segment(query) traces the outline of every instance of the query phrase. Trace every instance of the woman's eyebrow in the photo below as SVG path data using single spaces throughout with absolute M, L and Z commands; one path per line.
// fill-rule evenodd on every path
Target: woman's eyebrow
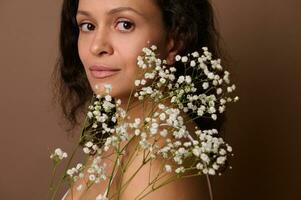
M 117 7 L 119 8 L 115 8 L 107 12 L 107 14 L 111 14 L 110 15 L 120 12 L 125 11 L 130 11 L 134 12 L 139 15 L 145 18 L 146 16 L 142 13 L 138 11 L 133 8 L 129 7 Z
M 126 11 L 131 11 L 143 17 L 143 18 L 147 18 L 144 14 L 138 11 L 133 8 L 129 7 L 120 7 L 112 9 L 111 10 L 106 13 L 106 14 L 111 15 L 121 12 Z M 91 14 L 87 11 L 82 10 L 78 10 L 77 12 L 77 16 L 79 14 L 91 17 L 93 15 Z
M 78 10 L 76 14 L 77 16 L 79 14 L 91 17 L 91 14 L 87 11 L 82 10 Z

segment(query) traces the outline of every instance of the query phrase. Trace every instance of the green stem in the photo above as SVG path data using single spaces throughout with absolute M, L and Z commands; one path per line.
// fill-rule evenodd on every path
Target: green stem
M 211 185 L 210 179 L 208 174 L 206 174 L 206 178 L 209 192 L 210 198 L 210 200 L 213 200 L 213 193 Z
M 48 195 L 46 196 L 51 196 L 51 195 L 53 191 L 53 185 L 56 172 L 56 171 L 58 164 L 59 163 L 55 163 L 54 166 L 53 170 L 52 171 L 52 176 L 49 187 Z
M 115 160 L 113 168 L 109 181 L 107 188 L 107 194 L 109 194 L 111 187 L 112 182 L 115 175 L 116 166 L 117 166 L 120 154 L 119 150 L 120 148 L 120 146 L 118 146 L 117 151 L 117 156 Z

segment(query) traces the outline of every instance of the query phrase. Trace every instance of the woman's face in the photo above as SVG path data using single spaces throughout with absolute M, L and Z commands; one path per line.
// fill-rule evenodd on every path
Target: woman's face
M 78 44 L 79 55 L 85 69 L 88 79 L 93 90 L 97 94 L 103 93 L 105 84 L 110 84 L 112 87 L 111 95 L 126 101 L 134 84 L 138 72 L 137 61 L 137 57 L 141 52 L 142 48 L 154 44 L 158 47 L 159 58 L 169 59 L 167 58 L 174 55 L 172 51 L 173 47 L 173 41 L 168 39 L 160 9 L 153 0 L 79 0 L 79 4 L 76 18 L 80 29 Z M 99 90 L 94 87 L 98 84 Z

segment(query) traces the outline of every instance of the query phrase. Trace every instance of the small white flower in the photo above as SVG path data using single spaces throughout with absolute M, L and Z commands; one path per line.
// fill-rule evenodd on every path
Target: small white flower
M 193 52 L 192 55 L 192 56 L 196 58 L 197 57 L 199 57 L 199 53 L 196 51 L 197 52 Z
M 202 85 L 203 89 L 207 89 L 209 87 L 209 83 L 208 82 L 204 82 Z
M 141 57 L 141 60 L 139 55 L 139 57 L 137 58 L 138 62 L 137 60 L 137 65 L 142 68 L 142 67 L 144 63 L 144 62 Z
M 232 87 L 227 87 L 227 92 L 230 93 L 233 91 Z
M 212 167 L 214 170 L 218 170 L 219 169 L 219 165 L 215 163 L 212 165 Z
M 158 129 L 153 127 L 151 128 L 150 129 L 150 133 L 153 135 L 157 134 Z
M 170 67 L 170 72 L 176 72 L 176 68 L 174 67 Z
M 175 170 L 175 171 L 177 174 L 182 173 L 186 172 L 185 171 L 185 168 L 184 167 L 180 167 Z
M 78 163 L 76 167 L 76 169 L 80 170 L 83 166 L 81 163 Z
M 183 145 L 186 147 L 189 147 L 193 144 L 190 142 L 185 142 Z
M 157 46 L 156 45 L 152 45 L 150 48 L 154 51 L 157 50 Z
M 217 80 L 213 80 L 212 84 L 215 86 L 219 85 L 218 84 L 218 81 Z
M 62 151 L 62 149 L 58 148 L 56 149 L 55 150 L 53 154 L 51 154 L 50 158 L 55 160 L 56 159 L 62 160 L 63 158 L 67 158 L 67 156 L 68 156 L 66 152 Z
M 210 73 L 208 73 L 207 77 L 210 79 L 214 79 L 214 75 L 211 71 Z
M 110 84 L 104 84 L 105 91 L 108 95 L 112 90 L 112 85 Z
M 83 185 L 81 183 L 76 189 L 77 191 L 81 191 L 83 187 Z
M 214 121 L 215 120 L 217 119 L 217 115 L 216 114 L 212 114 L 211 117 Z
M 201 158 L 204 162 L 209 163 L 210 161 L 209 157 L 205 154 L 203 152 L 201 155 Z
M 85 154 L 89 154 L 91 152 L 89 148 L 85 147 L 84 146 L 83 151 Z
M 193 59 L 190 63 L 191 68 L 192 67 L 196 66 L 196 63 Z
M 172 167 L 169 165 L 165 165 L 165 171 L 169 173 L 172 171 Z
M 93 114 L 90 110 L 87 114 L 87 115 L 90 119 L 93 118 Z
M 165 129 L 161 131 L 160 130 L 160 134 L 162 137 L 166 137 L 168 133 L 169 132 Z
M 159 116 L 160 120 L 162 120 L 162 121 L 166 119 L 166 114 L 165 113 L 161 113 Z
M 185 63 L 188 61 L 188 57 L 187 56 L 183 56 L 181 59 L 182 62 Z
M 204 112 L 203 110 L 199 108 L 197 111 L 198 116 L 203 116 Z
M 62 156 L 62 158 L 67 158 L 67 156 L 68 156 L 66 152 L 64 152 Z
M 92 147 L 92 148 L 94 151 L 98 150 L 98 147 L 95 143 Z
M 228 152 L 232 152 L 232 147 L 231 146 L 227 146 L 227 150 Z
M 112 97 L 110 95 L 106 95 L 105 98 L 105 100 L 110 102 L 112 99 Z
M 89 175 L 89 180 L 91 181 L 95 181 L 96 177 L 94 174 L 90 174 L 92 175 Z
M 69 169 L 68 169 L 66 173 L 70 176 L 73 176 L 73 170 Z
M 135 131 L 135 135 L 138 136 L 140 133 L 140 129 L 136 129 Z
M 222 88 L 217 88 L 216 92 L 218 95 L 222 93 Z
M 224 164 L 226 160 L 226 157 L 222 156 L 220 156 L 221 157 L 218 157 L 216 162 L 218 163 L 216 164 Z
M 204 164 L 198 163 L 196 166 L 196 167 L 198 170 L 202 170 L 204 166 L 202 165 Z
M 88 141 L 85 145 L 85 146 L 90 148 L 91 146 L 92 148 L 93 144 L 91 141 Z
M 219 152 L 220 155 L 225 155 L 226 153 L 227 152 L 223 149 L 222 148 Z
M 165 107 L 164 104 L 160 104 L 159 103 L 158 108 L 162 110 L 166 108 Z
M 219 113 L 223 113 L 225 110 L 225 106 L 223 105 L 224 106 L 219 106 Z
M 99 194 L 96 198 L 96 200 L 108 200 L 108 199 L 105 195 Z
M 222 105 L 226 104 L 226 100 L 222 98 L 220 100 L 220 104 Z
M 193 154 L 197 157 L 199 157 L 200 153 L 200 149 L 196 148 L 195 147 L 192 151 Z
M 184 82 L 185 81 L 185 77 L 183 76 L 181 76 L 179 77 L 177 82 L 180 84 Z
M 180 55 L 176 55 L 175 59 L 176 61 L 180 61 L 181 60 L 181 56 Z
M 146 84 L 146 80 L 144 79 L 141 80 L 141 85 L 145 85 Z
M 215 175 L 215 170 L 211 168 L 208 170 L 208 174 L 213 175 Z
M 211 108 L 210 106 L 208 112 L 211 113 L 215 113 L 216 111 L 215 107 L 211 106 Z
M 186 76 L 185 79 L 186 79 L 186 83 L 190 84 L 192 80 L 190 76 Z
M 165 82 L 166 84 L 166 79 L 164 78 L 160 78 L 160 83 L 164 84 Z

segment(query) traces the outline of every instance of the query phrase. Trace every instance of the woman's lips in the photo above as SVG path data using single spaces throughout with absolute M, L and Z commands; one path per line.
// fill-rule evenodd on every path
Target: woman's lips
M 120 71 L 120 69 L 110 68 L 112 67 L 101 66 L 97 66 L 95 65 L 89 68 L 89 69 L 92 76 L 93 77 L 97 79 L 102 79 L 112 76 L 116 74 Z

